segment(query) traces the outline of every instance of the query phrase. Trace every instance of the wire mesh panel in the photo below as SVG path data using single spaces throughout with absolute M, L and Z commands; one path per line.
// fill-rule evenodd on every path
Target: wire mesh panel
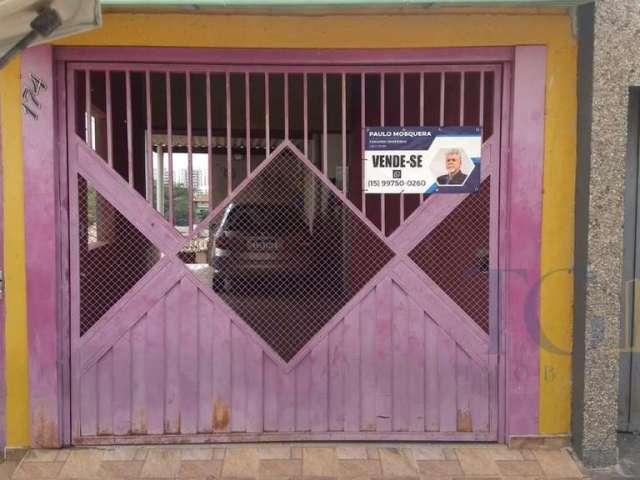
M 470 195 L 464 200 L 432 231 L 410 252 L 409 257 L 452 299 L 485 331 L 489 332 L 489 262 L 490 240 L 490 177 L 483 181 L 478 192 Z
M 92 187 L 87 182 L 82 176 L 78 176 L 79 250 L 80 278 L 80 335 L 84 334 L 147 273 L 160 258 L 160 251 L 111 204 Z
M 188 265 L 202 281 L 215 290 L 226 303 L 242 318 L 287 362 L 295 355 L 393 256 L 392 251 L 352 210 L 289 149 L 284 149 L 209 223 L 207 264 Z M 353 253 L 367 251 L 366 259 Z

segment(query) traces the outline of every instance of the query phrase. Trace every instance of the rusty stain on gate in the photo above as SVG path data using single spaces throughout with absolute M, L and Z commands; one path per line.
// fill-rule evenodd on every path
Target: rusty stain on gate
M 234 367 L 260 360 L 260 375 L 270 375 L 272 360 L 297 369 L 309 368 L 332 353 L 315 353 L 325 341 L 338 345 L 332 364 L 338 378 L 345 378 L 352 353 L 348 351 L 350 315 L 357 311 L 362 357 L 367 355 L 366 315 L 385 326 L 391 340 L 373 337 L 377 355 L 390 355 L 400 337 L 407 335 L 422 376 L 422 431 L 429 431 L 430 416 L 439 415 L 435 430 L 494 435 L 495 407 L 490 400 L 495 373 L 480 355 L 491 331 L 489 271 L 495 207 L 491 199 L 491 175 L 497 172 L 497 157 L 483 159 L 482 192 L 447 196 L 409 194 L 365 195 L 362 188 L 363 127 L 381 125 L 481 126 L 487 152 L 497 152 L 499 125 L 500 69 L 492 65 L 379 67 L 282 67 L 281 71 L 251 67 L 242 72 L 225 66 L 149 66 L 134 64 L 72 64 L 72 133 L 93 152 L 72 154 L 70 171 L 78 173 L 74 188 L 78 286 L 74 348 L 89 350 L 83 358 L 93 359 L 75 367 L 76 395 L 83 411 L 75 417 L 83 426 L 80 436 L 241 431 L 251 414 L 233 406 Z M 443 404 L 437 414 L 430 412 L 429 367 L 429 356 L 451 362 L 455 385 L 440 384 L 445 396 L 453 387 L 453 411 Z M 131 379 L 153 367 L 162 386 L 147 384 L 161 399 L 148 399 L 149 392 L 110 376 L 116 367 L 130 370 Z M 397 417 L 390 411 L 368 419 L 364 413 L 360 427 L 393 432 Z M 241 398 L 263 396 L 258 431 L 270 431 L 267 392 L 247 384 Z M 190 387 L 204 368 L 213 397 L 198 393 L 186 398 L 171 382 Z M 262 340 L 255 354 L 235 351 L 250 341 L 249 330 Z M 152 294 L 152 284 L 167 272 L 183 272 Z M 421 233 L 406 251 L 399 247 L 411 228 Z M 421 289 L 428 289 L 439 306 L 432 309 L 419 298 Z M 107 392 L 109 404 L 90 405 Z M 144 358 L 152 353 L 160 363 L 151 367 Z M 462 330 L 442 327 L 452 322 L 464 323 Z M 127 312 L 139 308 L 140 315 L 126 320 Z M 197 371 L 185 373 L 183 365 L 197 366 Z M 189 405 L 196 410 L 196 418 L 184 411 Z M 287 378 L 279 379 L 278 388 L 287 388 Z M 452 319 L 439 318 L 451 311 Z M 333 428 L 321 422 L 320 430 Z

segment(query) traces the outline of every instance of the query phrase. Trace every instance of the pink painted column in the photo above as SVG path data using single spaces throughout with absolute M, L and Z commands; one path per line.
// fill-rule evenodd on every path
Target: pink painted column
M 54 103 L 55 93 L 52 46 L 39 46 L 25 50 L 22 60 L 22 88 L 29 88 L 37 100 L 39 106 L 28 97 L 32 111 L 38 116 L 23 112 L 23 148 L 25 191 L 25 220 L 27 295 L 31 429 L 31 446 L 53 448 L 61 446 L 60 421 L 60 396 L 61 388 L 58 345 L 61 337 L 58 293 L 62 287 L 59 282 L 57 263 L 59 259 L 57 245 L 59 232 L 56 227 L 58 216 L 56 187 L 59 176 L 57 165 L 56 121 Z M 38 80 L 45 84 L 34 85 Z
M 506 181 L 509 203 L 506 209 L 505 227 L 506 241 L 506 266 L 502 275 L 505 310 L 502 315 L 506 337 L 506 437 L 539 433 L 539 296 L 543 168 L 546 59 L 546 48 L 542 46 L 523 46 L 515 48 L 512 97 L 513 101 L 511 131 L 511 154 L 506 163 Z

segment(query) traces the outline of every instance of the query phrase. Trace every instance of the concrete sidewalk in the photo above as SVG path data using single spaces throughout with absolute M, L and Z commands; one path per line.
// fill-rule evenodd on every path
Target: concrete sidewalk
M 32 450 L 17 464 L 4 463 L 4 476 L 13 480 L 66 479 L 165 479 L 172 478 L 197 480 L 228 479 L 354 479 L 375 479 L 416 480 L 429 479 L 448 480 L 472 478 L 477 480 L 568 479 L 586 478 L 567 450 L 513 450 L 501 445 L 425 444 L 297 444 L 229 445 L 214 446 L 114 447 L 53 450 Z M 0 479 L 3 472 L 0 465 Z

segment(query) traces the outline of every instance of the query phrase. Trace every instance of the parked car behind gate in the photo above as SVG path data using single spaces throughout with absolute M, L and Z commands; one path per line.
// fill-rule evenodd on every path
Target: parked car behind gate
M 231 203 L 226 209 L 219 225 L 210 226 L 209 245 L 209 262 L 213 269 L 212 288 L 217 291 L 229 291 L 238 281 L 249 282 L 257 278 L 269 277 L 275 283 L 303 279 L 310 269 L 312 258 L 312 246 L 310 228 L 301 208 L 290 205 L 276 204 Z

